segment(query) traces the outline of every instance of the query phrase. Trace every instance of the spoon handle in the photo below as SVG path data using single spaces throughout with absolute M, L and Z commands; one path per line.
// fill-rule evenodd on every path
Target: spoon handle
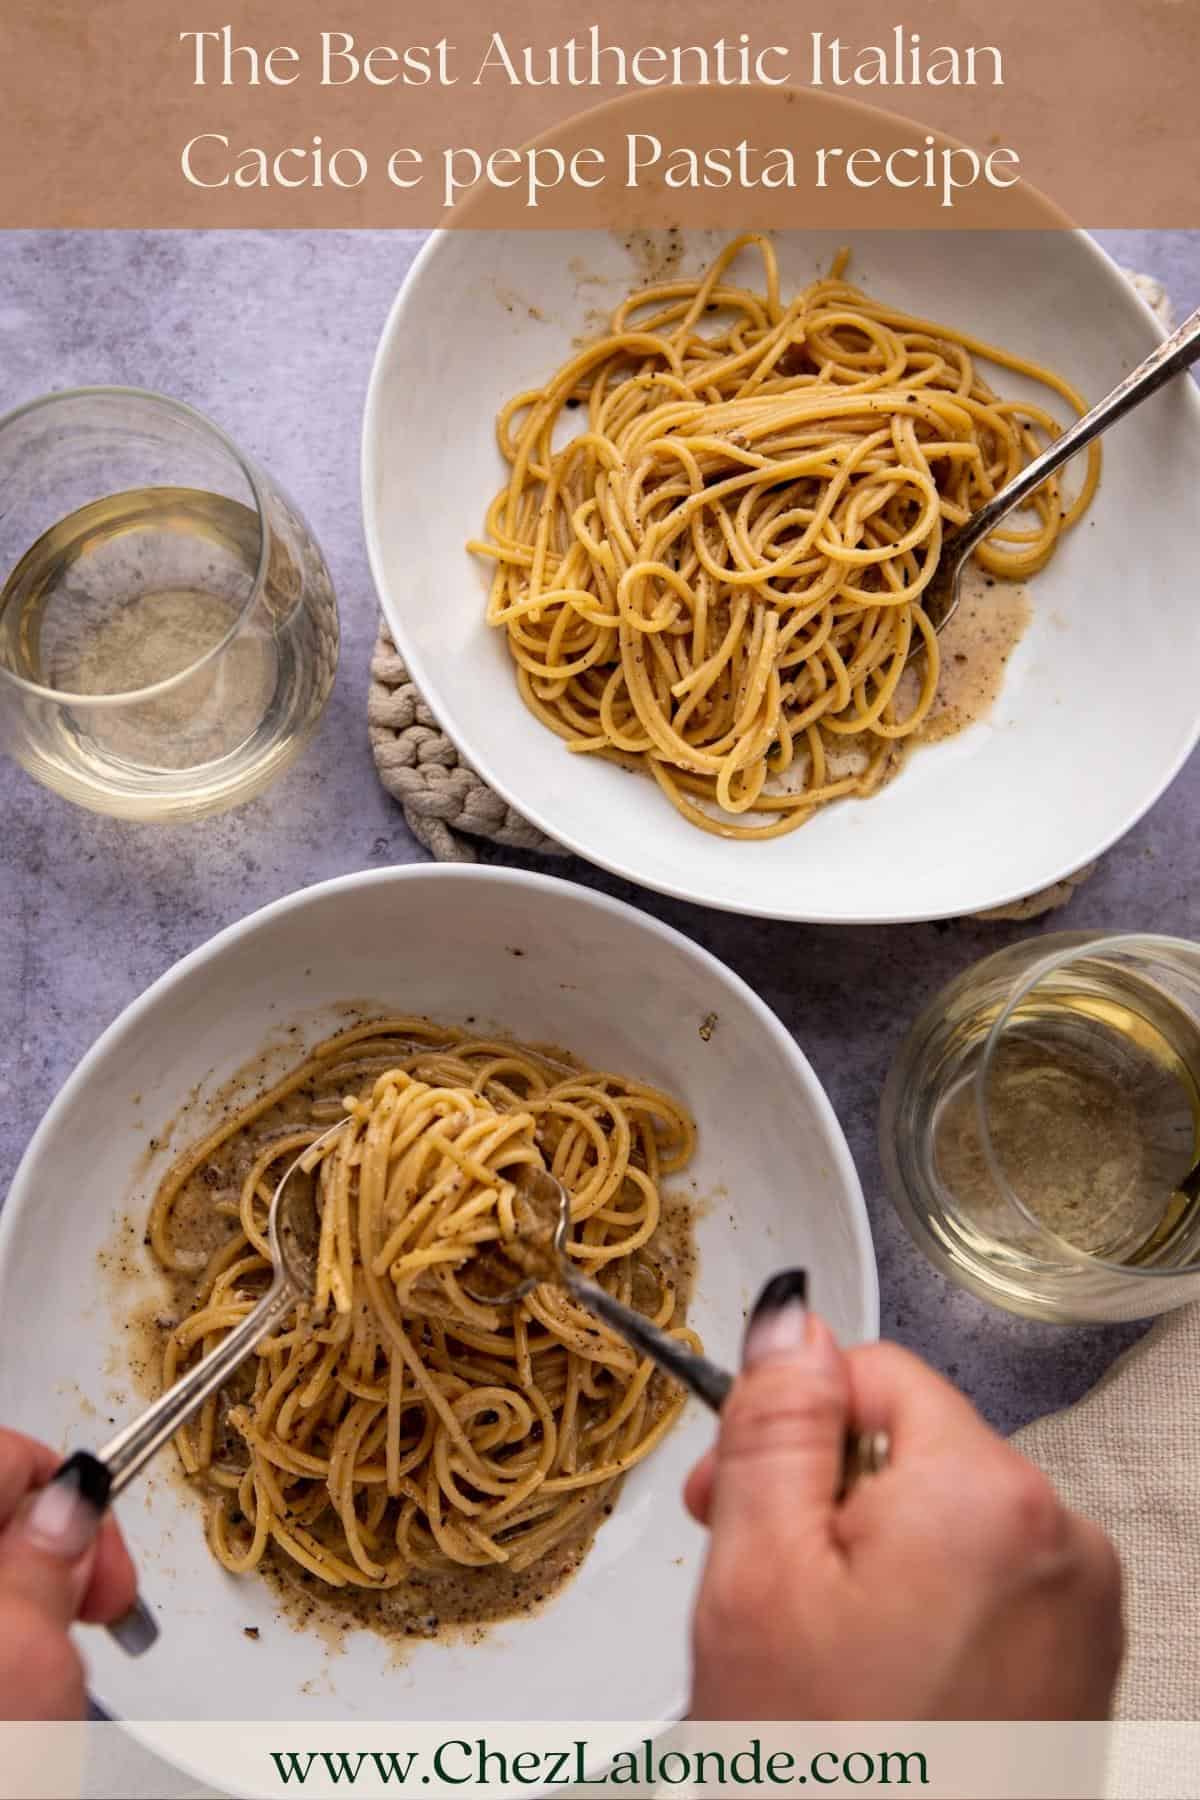
M 76 1488 L 93 1512 L 97 1528 L 108 1505 L 178 1429 L 214 1394 L 268 1332 L 295 1305 L 295 1289 L 286 1278 L 278 1279 L 248 1315 L 220 1343 L 96 1454 L 76 1450 L 55 1472 L 50 1482 Z M 139 1596 L 128 1614 L 106 1628 L 115 1642 L 130 1655 L 139 1656 L 152 1646 L 160 1633 L 153 1616 Z
M 956 542 L 963 558 L 1015 508 L 1024 503 L 1038 487 L 1084 447 L 1200 357 L 1200 308 L 1158 346 L 1102 400 L 1068 428 L 968 520 Z
M 216 1346 L 137 1417 L 106 1444 L 96 1459 L 109 1474 L 108 1499 L 114 1498 L 185 1422 L 215 1393 L 269 1331 L 296 1304 L 295 1288 L 286 1280 L 277 1280 L 249 1314 Z

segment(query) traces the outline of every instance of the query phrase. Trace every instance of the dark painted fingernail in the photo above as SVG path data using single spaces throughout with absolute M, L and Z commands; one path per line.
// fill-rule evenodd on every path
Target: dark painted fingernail
M 20 1530 L 28 1543 L 44 1553 L 69 1561 L 77 1559 L 94 1541 L 109 1495 L 111 1480 L 106 1466 L 87 1452 L 78 1452 L 60 1467 L 47 1485 L 36 1494 L 20 1524 Z
M 139 1596 L 128 1612 L 107 1626 L 109 1634 L 122 1650 L 132 1657 L 139 1657 L 148 1651 L 160 1637 L 160 1628 L 143 1599 Z
M 82 1497 L 98 1512 L 102 1512 L 107 1506 L 111 1490 L 111 1477 L 108 1467 L 98 1458 L 84 1450 L 75 1453 L 57 1469 L 52 1479 L 52 1484 L 75 1486 Z
M 743 1349 L 743 1366 L 748 1368 L 773 1356 L 792 1356 L 805 1344 L 807 1318 L 807 1274 L 802 1268 L 782 1271 L 770 1279 L 758 1297 L 747 1324 Z
M 791 1304 L 807 1305 L 808 1282 L 807 1272 L 800 1267 L 779 1272 L 767 1282 L 755 1303 L 750 1316 L 750 1325 L 754 1324 L 762 1314 L 774 1312 Z

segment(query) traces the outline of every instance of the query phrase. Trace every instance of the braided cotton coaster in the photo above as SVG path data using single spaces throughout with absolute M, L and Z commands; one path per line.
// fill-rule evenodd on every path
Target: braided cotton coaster
M 381 620 L 371 665 L 368 722 L 372 751 L 381 782 L 400 804 L 411 832 L 438 862 L 475 862 L 474 839 L 486 839 L 506 847 L 553 856 L 570 854 L 560 843 L 542 833 L 502 800 L 462 758 L 429 709 Z M 1066 905 L 1077 888 L 1094 870 L 1094 862 L 1036 895 L 977 915 L 985 919 L 1027 921 Z M 1129 274 L 1134 287 L 1166 326 L 1170 321 L 1169 303 L 1161 284 L 1148 276 Z
M 399 801 L 411 832 L 439 862 L 472 862 L 477 859 L 471 838 L 485 838 L 507 847 L 564 856 L 570 852 L 537 829 L 504 802 L 461 757 L 428 708 L 381 619 L 372 661 L 368 708 L 369 736 L 378 773 L 385 788 Z

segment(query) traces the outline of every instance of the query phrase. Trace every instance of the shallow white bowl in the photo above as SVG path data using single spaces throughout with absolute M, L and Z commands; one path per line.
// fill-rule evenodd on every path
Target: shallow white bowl
M 159 1290 L 141 1241 L 148 1200 L 171 1155 L 204 1129 L 202 1102 L 267 1041 L 277 1046 L 280 1069 L 337 1024 L 336 1006 L 356 1000 L 566 1046 L 593 1061 L 664 1084 L 685 1100 L 699 1123 L 699 1150 L 687 1174 L 701 1203 L 694 1321 L 715 1359 L 734 1367 L 745 1309 L 768 1274 L 783 1265 L 808 1266 L 819 1306 L 846 1342 L 876 1334 L 878 1289 L 862 1194 L 841 1130 L 809 1064 L 774 1016 L 739 979 L 681 935 L 624 905 L 563 882 L 504 870 L 416 868 L 367 872 L 300 892 L 230 928 L 169 971 L 101 1037 L 55 1100 L 21 1163 L 0 1224 L 0 1310 L 8 1349 L 0 1370 L 0 1419 L 65 1447 L 96 1447 L 137 1408 L 124 1328 L 131 1313 Z M 85 1634 L 94 1690 L 107 1708 L 128 1719 L 564 1719 L 668 1719 L 686 1702 L 686 1616 L 704 1542 L 679 1500 L 684 1472 L 712 1438 L 711 1419 L 694 1402 L 660 1450 L 633 1473 L 578 1576 L 540 1616 L 496 1627 L 480 1645 L 417 1644 L 399 1667 L 389 1645 L 366 1631 L 348 1636 L 341 1650 L 279 1621 L 265 1584 L 224 1574 L 204 1546 L 200 1509 L 166 1452 L 118 1504 L 164 1635 L 148 1657 L 133 1663 L 96 1631 Z M 145 1150 L 196 1088 L 201 1098 L 151 1160 Z M 97 1268 L 115 1243 L 134 1272 L 121 1279 Z
M 1035 618 L 1007 669 L 1003 694 L 991 717 L 955 739 L 920 751 L 882 794 L 829 808 L 792 836 L 755 845 L 723 841 L 687 825 L 651 782 L 567 750 L 522 705 L 502 635 L 484 625 L 487 572 L 463 550 L 505 474 L 492 423 L 503 400 L 544 380 L 618 299 L 646 278 L 618 236 L 599 232 L 460 232 L 435 235 L 418 258 L 385 326 L 372 377 L 363 436 L 363 504 L 372 568 L 391 632 L 436 715 L 467 758 L 504 797 L 545 831 L 596 863 L 657 890 L 739 912 L 818 922 L 901 922 L 975 911 L 1030 893 L 1079 868 L 1130 828 L 1175 775 L 1200 731 L 1200 637 L 1195 526 L 1200 480 L 1200 394 L 1182 378 L 1107 436 L 1104 482 L 1091 513 L 1029 589 Z M 850 274 L 869 291 L 1056 368 L 1092 400 L 1101 398 L 1162 335 L 1152 316 L 1105 254 L 1082 232 L 857 234 Z M 828 234 L 797 231 L 776 236 L 786 292 L 827 268 L 838 241 Z M 699 271 L 721 240 L 698 231 L 686 235 L 682 268 Z M 1004 374 L 1005 392 L 1024 392 L 1026 383 Z

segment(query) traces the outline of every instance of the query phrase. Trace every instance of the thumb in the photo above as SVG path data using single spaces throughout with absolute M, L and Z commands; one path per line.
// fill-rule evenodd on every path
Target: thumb
M 18 1508 L 0 1536 L 0 1593 L 23 1598 L 63 1627 L 77 1617 L 91 1578 L 96 1542 L 104 1514 L 109 1478 L 104 1466 L 88 1455 L 76 1455 L 63 1465 L 48 1484 L 31 1494 Z
M 850 1389 L 847 1365 L 827 1325 L 807 1310 L 805 1271 L 792 1269 L 776 1276 L 765 1286 L 747 1327 L 742 1371 L 723 1409 L 716 1453 L 711 1522 L 715 1539 L 730 1533 L 743 1541 L 756 1536 L 759 1556 L 766 1545 L 827 1538 L 842 1478 Z

